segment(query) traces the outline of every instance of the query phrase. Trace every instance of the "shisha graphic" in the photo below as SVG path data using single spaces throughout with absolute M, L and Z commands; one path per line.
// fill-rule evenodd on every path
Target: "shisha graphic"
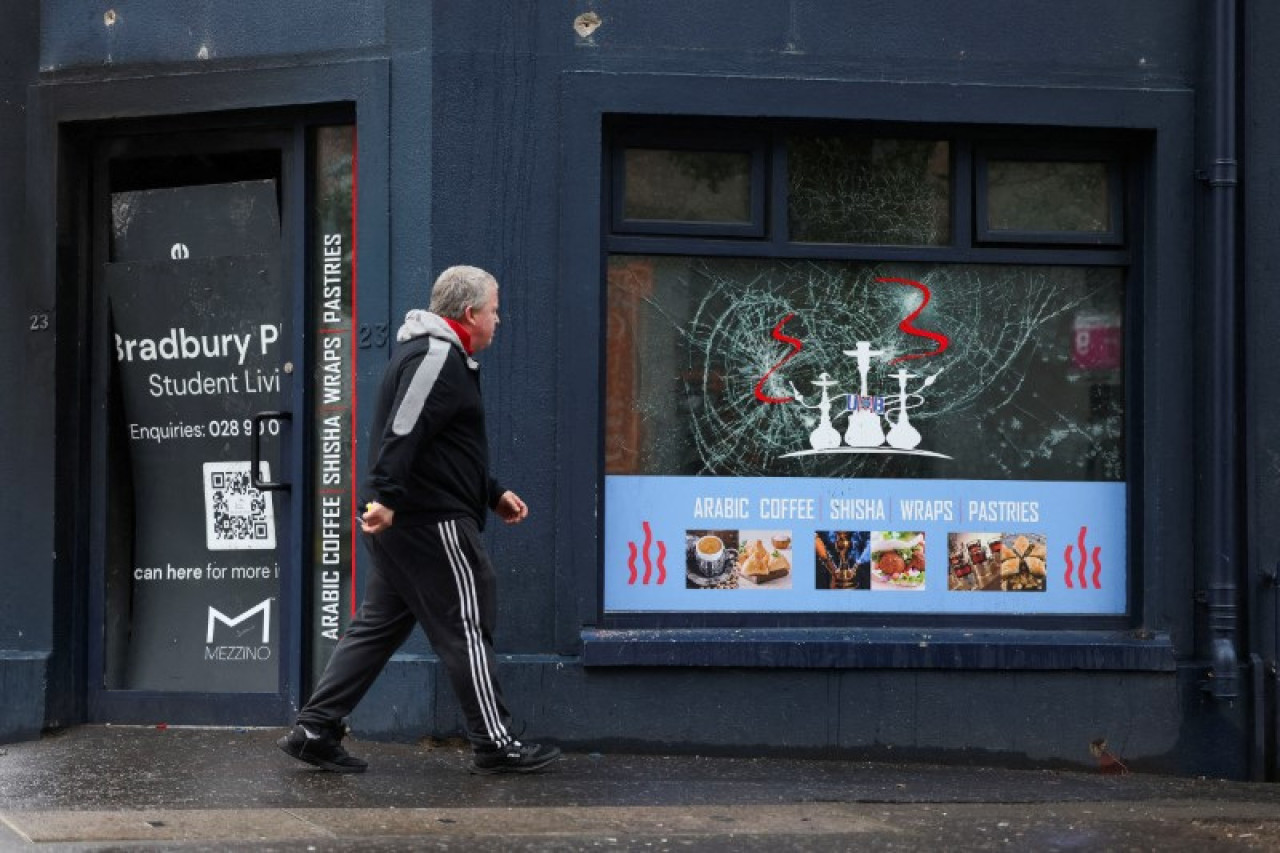
M 845 438 L 847 444 L 854 447 L 874 447 L 883 444 L 886 439 L 878 414 L 863 406 L 862 401 L 870 399 L 868 388 L 868 377 L 872 356 L 882 356 L 886 353 L 881 350 L 872 350 L 869 341 L 858 341 L 855 350 L 843 350 L 844 355 L 856 358 L 860 380 L 859 403 L 855 410 L 852 406 Z
M 924 437 L 910 421 L 910 410 L 924 404 L 923 391 L 934 384 L 942 370 L 927 375 L 912 373 L 902 367 L 889 377 L 897 380 L 898 389 L 892 400 L 869 395 L 868 379 L 873 358 L 888 355 L 882 350 L 873 350 L 870 341 L 857 341 L 855 349 L 842 351 L 856 360 L 859 374 L 859 394 L 843 394 L 847 401 L 846 409 L 832 416 L 833 398 L 828 389 L 837 384 L 825 370 L 811 384 L 821 389 L 817 403 L 809 404 L 794 384 L 790 383 L 796 402 L 805 408 L 819 410 L 819 424 L 809 436 L 810 449 L 783 454 L 781 458 L 823 454 L 865 453 L 919 455 L 950 459 L 944 454 L 918 448 Z M 834 426 L 834 419 L 846 414 L 850 417 L 843 439 Z M 915 379 L 924 379 L 913 391 L 909 386 Z M 886 434 L 881 420 L 882 416 L 891 425 Z
M 917 447 L 922 439 L 921 433 L 909 422 L 909 410 L 912 406 L 908 404 L 909 397 L 920 396 L 918 392 L 933 384 L 939 373 L 928 376 L 914 394 L 908 395 L 907 384 L 909 379 L 918 378 L 918 374 L 911 374 L 903 368 L 893 375 L 898 379 L 899 391 L 898 419 L 887 435 L 886 440 L 892 447 L 909 450 Z
M 819 410 L 819 426 L 810 434 L 810 444 L 815 451 L 831 450 L 841 445 L 841 434 L 834 428 L 831 412 L 832 403 L 827 389 L 837 384 L 824 371 L 812 384 L 821 388 L 821 398 L 817 404 L 811 405 L 804 402 L 804 396 L 791 384 L 792 391 L 799 404 L 806 408 Z

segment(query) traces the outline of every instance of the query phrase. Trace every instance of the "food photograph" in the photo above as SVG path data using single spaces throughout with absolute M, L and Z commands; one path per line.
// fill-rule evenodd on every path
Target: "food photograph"
M 736 571 L 739 588 L 766 589 L 783 589 L 792 587 L 792 536 L 790 531 L 768 530 L 745 530 L 740 532 L 741 546 L 739 550 Z
M 1015 592 L 1045 592 L 1047 584 L 1047 544 L 1044 536 L 1037 534 L 1009 534 L 1004 537 L 999 572 L 1002 591 Z
M 871 535 L 871 589 L 885 591 L 924 591 L 926 582 L 925 537 L 921 531 L 873 531 Z
M 686 550 L 686 589 L 714 589 L 737 588 L 735 568 L 738 560 L 739 535 L 737 530 L 687 530 L 685 534 Z
M 1013 592 L 1042 592 L 1046 590 L 1047 550 L 1045 536 L 1038 534 L 1018 534 L 994 532 L 961 532 L 948 534 L 948 589 L 958 591 Z
M 999 532 L 980 532 L 954 532 L 948 534 L 948 589 L 955 591 L 1000 591 L 1000 565 L 1003 546 L 1004 534 Z

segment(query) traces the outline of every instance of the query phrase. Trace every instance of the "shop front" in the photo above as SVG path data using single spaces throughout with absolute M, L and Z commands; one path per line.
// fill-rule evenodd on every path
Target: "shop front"
M 0 298 L 23 321 L 0 374 L 5 512 L 18 519 L 0 575 L 13 592 L 0 606 L 1 736 L 84 722 L 286 724 L 358 606 L 368 560 L 354 527 L 371 404 L 399 322 L 443 267 L 462 262 L 490 269 L 502 284 L 503 326 L 481 360 L 494 473 L 530 503 L 528 523 L 485 530 L 501 584 L 495 645 L 507 700 L 532 733 L 574 747 L 1086 766 L 1103 740 L 1136 769 L 1275 777 L 1277 604 L 1271 340 L 1276 322 L 1273 169 L 1280 114 L 1265 94 L 1280 72 L 1265 46 L 1280 12 L 1237 2 L 1024 4 L 1015 15 L 905 0 L 889 15 L 857 4 L 733 2 L 676 11 L 666 5 L 388 3 L 246 6 L 196 25 L 158 0 L 93 13 L 53 0 L 0 36 L 0 113 L 19 103 L 21 132 L 0 126 L 0 174 L 24 191 L 0 209 Z M 360 736 L 411 739 L 460 731 L 451 691 L 428 642 L 414 634 L 350 720 Z

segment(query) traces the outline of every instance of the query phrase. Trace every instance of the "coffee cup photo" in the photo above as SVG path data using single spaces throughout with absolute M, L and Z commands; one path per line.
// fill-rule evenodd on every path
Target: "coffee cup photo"
M 715 585 L 731 572 L 737 557 L 738 536 L 735 530 L 685 530 L 686 567 L 690 588 L 708 588 Z

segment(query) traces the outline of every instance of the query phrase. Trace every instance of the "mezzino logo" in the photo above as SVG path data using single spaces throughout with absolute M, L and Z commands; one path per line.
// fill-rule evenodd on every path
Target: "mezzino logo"
M 269 598 L 234 617 L 229 617 L 210 604 L 208 614 L 204 660 L 235 661 L 252 661 L 269 660 L 273 654 L 269 644 L 270 638 L 271 603 L 273 599 Z M 261 617 L 261 636 L 260 645 L 213 645 L 217 624 L 233 630 L 259 613 Z M 252 627 L 235 632 L 235 639 L 241 639 Z

